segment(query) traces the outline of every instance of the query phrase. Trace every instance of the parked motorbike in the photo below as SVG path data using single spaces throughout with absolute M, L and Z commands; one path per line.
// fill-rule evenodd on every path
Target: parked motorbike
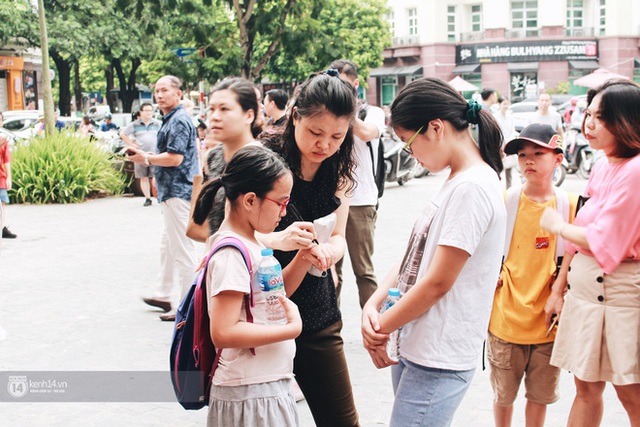
M 567 173 L 573 174 L 575 173 L 579 176 L 585 179 L 589 178 L 591 166 L 593 162 L 593 151 L 589 145 L 587 140 L 579 128 L 574 125 L 571 129 L 567 130 L 566 135 L 566 143 L 564 152 L 564 156 L 567 162 Z
M 400 186 L 413 178 L 418 178 L 426 175 L 430 172 L 426 168 L 422 167 L 419 162 L 403 149 L 405 143 L 395 138 L 391 137 L 387 137 L 382 140 L 384 148 L 385 182 L 397 182 Z

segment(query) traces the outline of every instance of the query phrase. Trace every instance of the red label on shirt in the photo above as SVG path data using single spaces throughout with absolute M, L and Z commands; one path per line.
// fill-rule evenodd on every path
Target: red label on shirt
M 536 249 L 544 249 L 549 247 L 549 237 L 537 237 L 536 240 Z

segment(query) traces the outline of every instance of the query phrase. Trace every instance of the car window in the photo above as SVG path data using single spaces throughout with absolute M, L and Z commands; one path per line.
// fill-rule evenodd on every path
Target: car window
M 4 122 L 4 127 L 8 130 L 13 131 L 17 131 L 25 129 L 29 127 L 29 126 L 33 121 L 30 119 L 17 119 L 13 120 L 8 120 Z

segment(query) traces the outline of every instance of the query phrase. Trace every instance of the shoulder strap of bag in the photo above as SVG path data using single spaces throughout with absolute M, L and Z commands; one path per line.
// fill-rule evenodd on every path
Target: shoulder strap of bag
M 245 296 L 245 307 L 247 322 L 253 323 L 253 316 L 249 307 L 254 307 L 253 288 L 252 289 L 251 279 L 253 276 L 253 271 L 250 253 L 245 244 L 239 239 L 230 235 L 229 237 L 225 237 L 216 242 L 210 252 L 205 259 L 203 268 L 199 278 L 199 285 L 206 280 L 206 272 L 211 258 L 216 252 L 225 247 L 234 247 L 241 252 L 249 273 L 249 287 L 250 291 L 248 296 Z M 217 349 L 210 376 L 212 380 L 214 372 L 217 368 L 222 351 L 222 349 Z M 255 356 L 255 349 L 251 347 L 250 351 Z
M 561 215 L 563 220 L 567 223 L 569 222 L 569 218 L 570 204 L 568 193 L 563 189 L 558 187 L 554 187 L 555 194 L 556 198 L 556 209 Z M 565 250 L 565 240 L 561 236 L 557 235 L 556 238 L 556 257 L 557 269 L 559 269 L 562 263 L 563 257 Z

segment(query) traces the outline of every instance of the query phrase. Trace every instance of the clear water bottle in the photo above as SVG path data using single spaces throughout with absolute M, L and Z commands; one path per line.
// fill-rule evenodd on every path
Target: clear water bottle
M 387 353 L 390 359 L 397 361 L 399 354 L 399 330 L 396 330 L 389 334 L 389 340 L 387 343 Z M 389 288 L 387 296 L 383 302 L 381 307 L 380 314 L 384 313 L 387 310 L 391 307 L 397 302 L 398 302 L 401 296 L 399 288 Z
M 265 308 L 267 323 L 272 324 L 286 324 L 287 321 L 283 306 L 278 299 L 279 294 L 285 295 L 285 291 L 284 286 L 281 266 L 277 260 L 273 255 L 273 250 L 269 248 L 261 250 L 262 259 L 259 265 L 258 272 L 258 278 L 262 292 L 265 298 Z

